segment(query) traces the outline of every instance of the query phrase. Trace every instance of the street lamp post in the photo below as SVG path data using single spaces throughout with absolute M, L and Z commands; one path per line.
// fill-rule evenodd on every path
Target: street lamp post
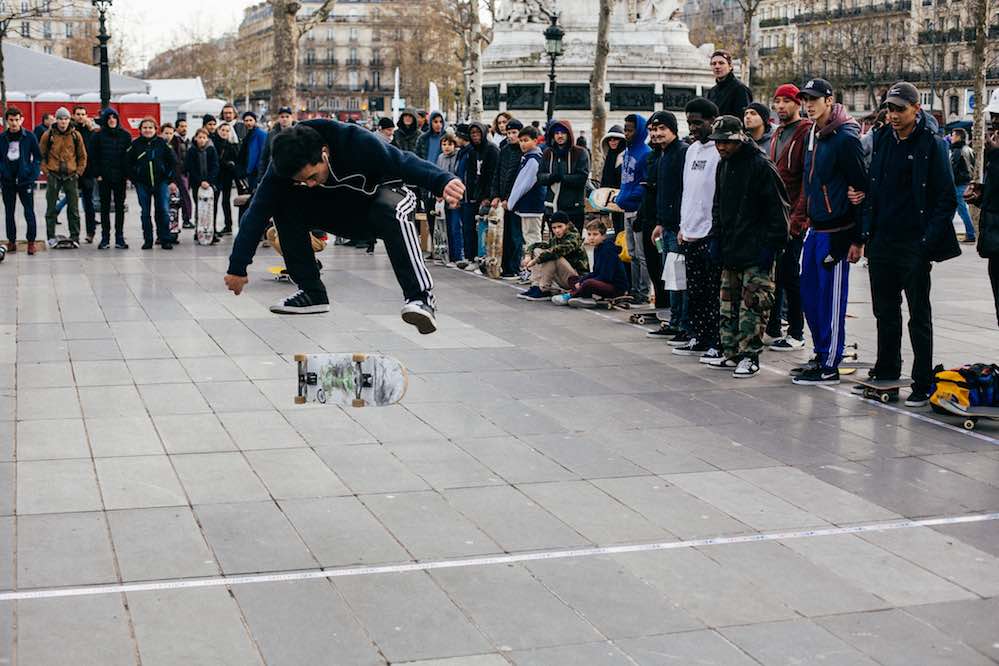
M 545 50 L 550 59 L 549 86 L 549 95 L 547 109 L 547 120 L 549 126 L 553 118 L 557 88 L 555 68 L 557 58 L 563 54 L 562 41 L 564 35 L 564 31 L 558 24 L 558 14 L 553 12 L 550 16 L 551 24 L 544 30 L 545 44 Z
M 112 0 L 92 0 L 92 5 L 99 11 L 99 30 L 98 37 L 99 43 L 100 91 L 101 109 L 108 108 L 110 104 L 111 93 L 110 80 L 108 50 L 107 45 L 110 37 L 106 29 L 106 13 L 112 4 Z

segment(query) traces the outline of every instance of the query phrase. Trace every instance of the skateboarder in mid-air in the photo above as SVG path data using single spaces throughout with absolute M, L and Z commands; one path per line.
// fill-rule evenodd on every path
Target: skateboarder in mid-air
M 432 279 L 424 262 L 413 220 L 417 196 L 403 185 L 407 182 L 444 198 L 450 207 L 459 204 L 465 192 L 461 180 L 412 154 L 400 151 L 359 126 L 328 120 L 309 120 L 281 133 L 274 138 L 271 162 L 243 218 L 233 248 L 225 281 L 227 288 L 238 296 L 248 282 L 246 271 L 269 219 L 273 217 L 288 272 L 300 290 L 269 309 L 279 314 L 309 314 L 329 311 L 329 300 L 316 263 L 310 240 L 311 229 L 320 229 L 350 238 L 382 238 L 406 302 L 400 315 L 425 335 L 436 330 Z

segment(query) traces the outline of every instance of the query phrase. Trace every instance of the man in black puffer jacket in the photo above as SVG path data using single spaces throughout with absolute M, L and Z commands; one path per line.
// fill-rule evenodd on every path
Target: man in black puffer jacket
M 509 198 L 518 174 L 523 153 L 520 147 L 518 134 L 524 123 L 512 117 L 506 124 L 506 136 L 500 144 L 498 160 L 491 184 L 492 208 L 499 206 Z M 502 247 L 501 277 L 512 277 L 518 273 L 523 252 L 523 232 L 519 215 L 511 210 L 504 210 L 504 227 Z
M 497 147 L 488 140 L 487 126 L 480 122 L 472 122 L 470 126 L 470 151 L 466 165 L 465 180 L 467 201 L 474 206 L 474 214 L 463 220 L 463 234 L 466 258 L 483 256 L 480 252 L 479 236 L 475 214 L 491 203 L 491 187 L 499 155 Z
M 127 249 L 123 234 L 124 216 L 124 206 L 128 169 L 127 154 L 132 141 L 131 134 L 120 127 L 120 120 L 116 111 L 110 107 L 102 111 L 99 121 L 100 129 L 92 135 L 89 146 L 91 151 L 89 157 L 98 186 L 100 201 L 101 237 L 98 249 L 107 249 L 110 245 L 110 213 L 113 201 L 115 216 L 115 244 L 118 249 Z
M 421 135 L 415 111 L 412 109 L 405 109 L 401 114 L 398 121 L 396 130 L 393 135 L 391 144 L 403 151 L 417 153 L 417 143 Z
M 743 130 L 741 120 L 734 116 L 722 116 L 715 121 L 710 139 L 714 141 L 721 159 L 717 171 L 712 217 L 712 231 L 719 250 L 721 264 L 720 311 L 719 326 L 722 356 L 708 362 L 708 366 L 732 370 L 734 378 L 749 378 L 760 372 L 758 356 L 764 345 L 762 339 L 774 300 L 774 264 L 777 253 L 785 246 L 788 236 L 790 205 L 783 182 L 775 167 Z

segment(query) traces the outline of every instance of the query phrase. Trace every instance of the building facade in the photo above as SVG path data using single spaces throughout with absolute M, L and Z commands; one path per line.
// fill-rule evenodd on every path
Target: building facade
M 94 49 L 97 45 L 98 13 L 89 0 L 5 0 L 17 18 L 9 25 L 5 41 L 53 55 L 91 64 L 95 63 Z
M 342 119 L 366 117 L 371 114 L 378 115 L 389 109 L 393 88 L 394 59 L 390 56 L 389 41 L 395 37 L 386 21 L 386 15 L 396 3 L 361 0 L 352 2 L 336 2 L 329 17 L 300 38 L 298 58 L 298 113 L 304 117 L 332 116 Z M 268 111 L 273 53 L 273 40 L 271 6 L 263 1 L 246 9 L 236 37 L 238 53 L 254 54 L 247 70 L 250 106 L 262 112 Z M 299 16 L 306 17 L 321 5 L 320 0 L 304 0 Z

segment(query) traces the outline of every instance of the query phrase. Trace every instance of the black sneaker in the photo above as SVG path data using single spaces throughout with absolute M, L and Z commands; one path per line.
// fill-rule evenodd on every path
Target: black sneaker
M 293 295 L 270 307 L 270 311 L 279 314 L 305 314 L 324 313 L 329 311 L 329 302 L 325 293 L 320 293 L 311 295 L 300 289 Z
M 141 247 L 141 249 L 146 250 L 152 249 L 153 245 L 153 241 L 145 241 Z
M 645 334 L 650 337 L 669 340 L 677 335 L 680 331 L 672 327 L 668 323 L 664 322 L 660 324 L 659 328 L 649 331 Z
M 797 339 L 790 336 L 785 336 L 774 341 L 769 345 L 769 349 L 773 351 L 795 351 L 803 348 L 805 343 L 803 339 Z
M 122 239 L 123 240 L 116 240 L 115 244 L 115 248 L 118 249 L 125 250 L 129 249 L 129 247 L 127 243 Z
M 107 238 L 102 238 L 102 239 L 98 245 L 98 249 L 101 250 L 105 250 L 110 248 L 110 242 Z
M 544 291 L 536 286 L 532 286 L 532 287 L 518 295 L 517 297 L 525 300 L 536 301 L 549 301 L 554 294 L 548 291 Z
M 186 221 L 182 223 L 182 229 L 192 229 L 196 228 L 194 223 L 189 221 Z
M 687 345 L 692 339 L 688 333 L 681 331 L 675 335 L 672 339 L 668 340 L 668 344 L 675 347 Z
M 794 384 L 803 385 L 834 385 L 840 383 L 840 376 L 838 370 L 824 367 L 815 367 L 804 371 L 792 379 Z
M 796 367 L 790 369 L 789 374 L 793 377 L 797 376 L 808 370 L 812 370 L 819 367 L 819 363 L 815 357 L 811 357 L 804 365 Z
M 403 321 L 416 327 L 420 334 L 429 334 L 436 331 L 435 308 L 430 304 L 422 300 L 407 301 L 401 311 L 401 316 Z
M 925 407 L 929 402 L 930 395 L 926 391 L 920 390 L 913 390 L 906 399 L 904 403 L 906 407 Z

